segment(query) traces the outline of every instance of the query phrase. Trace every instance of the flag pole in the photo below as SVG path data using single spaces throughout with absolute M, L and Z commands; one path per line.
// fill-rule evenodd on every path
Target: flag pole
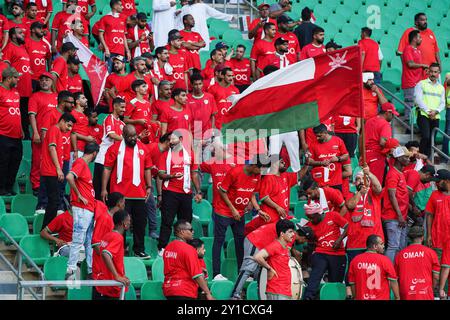
M 361 87 L 360 94 L 360 103 L 361 127 L 360 131 L 361 130 L 360 134 L 361 138 L 360 140 L 361 144 L 359 147 L 361 154 L 362 152 L 361 158 L 363 167 L 367 166 L 366 157 L 365 135 L 365 120 L 364 103 L 362 89 L 363 91 L 363 85 L 362 76 L 363 72 L 362 68 L 362 60 L 361 49 L 362 48 L 358 47 L 359 56 L 361 60 L 361 63 L 358 64 L 360 71 L 361 76 L 359 80 L 361 84 L 360 89 Z M 368 183 L 366 178 L 364 174 L 364 183 L 365 187 L 368 187 Z

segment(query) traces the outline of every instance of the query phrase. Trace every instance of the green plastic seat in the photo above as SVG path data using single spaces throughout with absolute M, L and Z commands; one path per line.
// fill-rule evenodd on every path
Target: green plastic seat
M 43 268 L 45 280 L 48 280 L 61 281 L 65 280 L 65 276 L 67 268 L 67 264 L 68 258 L 63 256 L 58 256 L 56 257 L 50 257 L 45 263 Z
M 19 169 L 17 173 L 16 178 L 17 182 L 21 184 L 25 184 L 25 181 L 29 179 L 31 170 L 31 160 L 26 160 L 28 159 L 23 158 L 20 164 Z
M 140 299 L 143 300 L 166 300 L 166 298 L 163 293 L 162 287 L 163 283 L 162 281 L 146 281 L 141 288 Z
M 303 219 L 307 219 L 306 216 L 304 209 L 304 204 L 305 204 L 308 202 L 304 200 L 303 201 L 299 201 L 296 205 L 294 209 L 294 215 L 296 219 L 301 220 L 303 217 Z
M 341 283 L 325 283 L 320 290 L 320 300 L 345 300 L 346 298 L 346 288 L 345 284 Z
M 332 21 L 329 21 L 326 26 L 326 30 L 325 30 L 327 39 L 328 38 L 330 38 L 334 37 L 334 35 L 340 32 L 340 26 Z
M 333 38 L 336 43 L 345 47 L 353 45 L 354 43 L 353 37 L 351 37 L 347 35 L 342 33 L 338 33 Z
M 5 214 L 6 212 L 6 208 L 5 203 L 2 197 L 0 197 L 0 215 Z
M 14 241 L 19 242 L 21 239 L 29 234 L 28 224 L 25 218 L 21 214 L 15 213 L 10 213 L 8 214 L 2 214 L 0 217 L 0 227 L 4 228 L 8 234 L 12 237 Z M 6 239 L 3 235 L 3 233 L 0 234 L 0 239 L 6 243 L 6 244 L 10 244 L 9 240 Z
M 42 227 L 43 222 L 45 214 L 43 213 L 39 213 L 34 216 L 33 225 L 33 234 L 40 234 Z
M 140 260 L 143 262 L 147 269 L 151 267 L 158 256 L 158 246 L 157 248 L 158 242 L 159 241 L 148 236 L 144 236 L 144 242 L 145 252 L 149 254 L 151 258 L 150 259 L 146 259 Z M 133 250 L 130 250 L 129 255 L 130 256 L 134 256 Z
M 392 84 L 399 85 L 401 84 L 401 78 L 402 74 L 400 70 L 392 68 L 383 72 L 383 81 L 386 82 L 391 82 Z
M 128 291 L 125 294 L 124 300 L 130 300 L 128 301 L 137 300 L 136 293 L 136 291 L 133 285 L 132 285 L 128 287 Z
M 336 14 L 340 14 L 346 17 L 350 18 L 358 11 L 352 6 L 350 6 L 346 4 L 337 6 L 335 12 Z
M 67 299 L 70 300 L 92 300 L 92 287 L 91 287 L 84 286 L 77 289 L 78 288 L 69 288 L 68 290 Z
M 207 198 L 208 202 L 212 203 L 213 201 L 213 186 L 212 183 L 209 187 L 208 185 L 207 194 Z
M 194 237 L 199 238 L 204 236 L 203 231 L 203 229 L 202 224 L 199 219 L 193 218 L 191 222 L 192 227 L 194 232 Z
M 238 30 L 233 29 L 228 31 L 223 35 L 222 39 L 226 44 L 231 45 L 237 41 L 243 40 L 242 33 Z
M 34 196 L 29 194 L 17 194 L 13 199 L 11 205 L 11 210 L 12 212 L 16 212 L 22 214 L 26 219 L 28 223 L 32 223 L 34 219 L 34 216 L 37 203 L 37 197 Z
M 239 39 L 233 43 L 233 47 L 234 47 L 236 51 L 236 47 L 239 45 L 241 45 L 245 46 L 246 49 L 244 54 L 244 58 L 249 58 L 250 56 L 251 50 L 253 45 L 253 41 L 251 40 Z
M 212 281 L 211 292 L 214 298 L 218 300 L 229 300 L 231 296 L 234 285 L 232 281 L 226 280 L 222 280 L 224 281 Z
M 230 280 L 234 282 L 236 280 L 238 272 L 236 259 L 229 259 L 227 258 L 221 262 L 221 274 Z
M 43 266 L 50 257 L 50 246 L 48 241 L 41 238 L 40 235 L 25 235 L 20 241 L 19 245 L 35 263 L 39 266 Z
M 22 154 L 23 159 L 25 159 L 29 161 L 31 161 L 32 154 L 31 141 L 32 140 L 22 140 L 23 152 L 23 156 Z
M 199 52 L 201 64 L 202 68 L 204 68 L 206 64 L 206 63 L 210 58 L 210 53 L 207 51 L 201 51 Z
M 211 260 L 212 260 L 212 254 L 213 250 L 212 249 L 213 247 L 214 237 L 201 237 L 200 239 L 204 242 L 205 250 L 205 257 Z M 222 247 L 221 256 L 221 260 L 222 262 L 225 258 L 225 256 L 223 248 Z
M 227 259 L 236 259 L 236 255 L 235 244 L 234 238 L 229 241 L 228 240 L 227 247 L 227 256 L 226 254 Z
M 154 262 L 151 269 L 152 280 L 155 281 L 159 281 L 163 282 L 164 280 L 164 262 L 162 258 L 160 257 L 158 257 Z
M 130 280 L 132 285 L 136 288 L 140 288 L 144 282 L 148 280 L 147 273 L 144 263 L 139 258 L 133 257 L 124 257 L 125 274 Z
M 99 115 L 98 113 L 98 124 L 101 125 L 102 125 L 104 121 L 109 114 L 104 113 L 100 113 Z
M 257 281 L 252 281 L 247 288 L 246 295 L 246 300 L 260 300 L 258 290 L 258 285 Z
M 207 226 L 211 220 L 213 208 L 208 200 L 202 200 L 202 201 L 198 203 L 193 200 L 192 203 L 193 216 L 197 218 L 200 221 L 201 225 Z M 195 235 L 195 237 L 200 237 L 197 235 Z
M 295 186 L 290 189 L 290 209 L 294 209 L 295 205 L 297 204 L 299 200 L 298 199 L 298 186 Z
M 216 31 L 220 38 L 224 37 L 222 36 L 231 29 L 228 23 L 224 21 L 215 19 L 211 21 L 210 29 L 212 29 Z

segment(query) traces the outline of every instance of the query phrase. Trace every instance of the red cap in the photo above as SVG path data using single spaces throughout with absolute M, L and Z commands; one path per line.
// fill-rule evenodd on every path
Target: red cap
M 263 3 L 259 5 L 258 8 L 260 10 L 265 7 L 269 7 L 270 9 L 270 5 L 266 3 Z
M 391 149 L 395 148 L 399 146 L 400 146 L 400 144 L 398 140 L 394 138 L 390 138 L 388 139 L 387 139 L 384 147 L 381 151 L 382 153 L 386 155 L 387 154 L 391 151 Z
M 48 72 L 43 72 L 39 77 L 39 78 L 43 77 L 47 77 L 53 80 L 54 80 L 54 75 L 52 73 Z
M 394 115 L 399 116 L 399 114 L 395 107 L 392 103 L 388 102 L 386 102 L 381 106 L 381 110 L 385 112 L 392 112 Z

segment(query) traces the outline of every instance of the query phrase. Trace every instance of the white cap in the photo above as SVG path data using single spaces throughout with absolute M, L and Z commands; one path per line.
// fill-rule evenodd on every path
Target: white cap
M 369 80 L 373 80 L 374 78 L 374 73 L 370 72 L 364 72 L 362 75 L 363 79 L 363 83 L 365 83 Z
M 398 146 L 400 147 L 396 147 L 393 152 L 393 156 L 394 158 L 398 158 L 405 155 L 409 157 L 411 156 L 411 154 L 407 148 L 403 146 Z

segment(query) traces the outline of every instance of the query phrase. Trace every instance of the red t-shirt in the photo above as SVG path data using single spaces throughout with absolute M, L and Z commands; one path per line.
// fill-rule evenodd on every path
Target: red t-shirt
M 19 92 L 15 89 L 8 90 L 0 84 L 0 135 L 8 137 L 17 139 L 21 139 L 22 137 L 21 115 L 20 108 L 20 97 Z
M 133 98 L 129 103 L 126 109 L 124 116 L 132 120 L 142 120 L 142 119 L 146 120 L 146 125 L 138 124 L 134 124 L 136 131 L 138 135 L 147 128 L 149 124 L 152 119 L 150 109 L 151 111 L 151 106 L 150 102 L 146 101 L 147 100 L 141 101 L 137 100 L 137 98 Z
M 57 173 L 56 168 L 51 159 L 49 150 L 49 146 L 55 146 L 57 153 L 58 158 L 60 167 L 62 170 L 63 164 L 64 153 L 63 138 L 63 134 L 59 128 L 55 125 L 50 127 L 45 136 L 43 144 L 42 151 L 41 165 L 40 170 L 41 176 L 51 176 L 56 177 Z
M 424 73 L 422 68 L 418 68 L 414 69 L 408 67 L 407 62 L 412 61 L 417 64 L 422 64 L 422 54 L 420 48 L 414 48 L 409 44 L 404 50 L 402 57 L 402 64 L 403 68 L 402 75 L 402 89 L 413 88 L 419 82 L 423 79 L 423 73 Z
M 322 189 L 324 192 L 328 208 L 323 208 L 325 213 L 331 211 L 339 211 L 341 207 L 346 203 L 342 194 L 339 190 L 329 187 L 323 187 Z M 311 199 L 309 199 L 307 204 L 311 204 Z M 319 202 L 319 199 L 314 201 Z
M 195 279 L 203 275 L 203 271 L 199 261 L 196 249 L 184 242 L 176 239 L 167 245 L 165 249 L 163 258 L 164 262 L 164 275 L 163 292 L 165 296 L 180 296 L 193 298 L 197 298 L 198 292 L 198 285 Z
M 364 119 L 367 120 L 377 116 L 378 112 L 378 104 L 379 100 L 377 94 L 371 90 L 364 87 L 363 87 L 362 93 L 363 91 L 364 114 Z M 383 92 L 380 94 L 384 96 Z
M 81 135 L 88 136 L 89 136 L 90 132 L 89 131 L 89 122 L 87 116 L 82 112 L 76 111 L 78 110 L 73 109 L 71 113 L 74 117 L 76 119 L 76 123 L 73 125 L 72 134 L 77 133 Z M 78 151 L 80 151 L 84 152 L 85 144 L 86 146 L 86 141 L 79 139 L 77 139 L 77 147 Z
M 180 34 L 183 38 L 184 43 L 185 42 L 199 42 L 204 41 L 204 40 L 199 33 L 192 31 L 180 30 Z M 195 69 L 201 70 L 201 63 L 200 59 L 199 52 L 198 50 L 190 50 L 186 49 L 186 53 L 192 64 L 192 67 L 197 68 Z
M 251 73 L 250 60 L 246 58 L 241 59 L 243 60 L 238 60 L 235 58 L 233 58 L 229 61 L 232 66 L 231 68 L 233 71 L 235 77 L 234 78 L 234 84 L 235 86 L 246 85 L 250 85 L 251 83 Z
M 436 36 L 431 29 L 427 28 L 426 30 L 421 31 L 419 30 L 420 34 L 422 38 L 422 42 L 420 46 L 420 49 L 422 53 L 422 59 L 423 63 L 429 65 L 434 62 L 436 62 L 436 53 L 439 52 L 439 49 Z M 408 28 L 403 34 L 399 42 L 398 51 L 404 53 L 404 51 L 409 44 L 409 40 L 408 37 L 410 32 L 418 29 L 414 28 Z
M 172 89 L 180 88 L 187 89 L 186 87 L 185 76 L 189 69 L 188 58 L 185 53 L 179 50 L 178 53 L 174 54 L 169 52 L 169 63 L 173 69 L 172 74 L 173 75 L 169 76 L 170 81 L 176 81 Z
M 178 173 L 184 174 L 184 168 L 183 151 L 181 150 L 178 152 L 172 152 L 171 160 L 170 165 L 170 175 L 174 175 Z M 162 188 L 164 190 L 185 194 L 183 187 L 184 182 L 184 176 L 180 178 L 175 178 L 168 180 L 168 186 L 164 181 Z M 165 151 L 159 158 L 159 163 L 158 167 L 159 171 L 168 172 L 167 164 L 167 160 L 169 151 Z M 193 172 L 198 170 L 198 165 L 194 163 L 194 157 L 193 152 L 190 152 L 190 161 L 191 177 Z M 188 193 L 189 194 L 193 193 L 191 189 Z
M 377 42 L 369 38 L 361 39 L 358 43 L 361 49 L 361 52 L 365 52 L 365 56 L 362 68 L 363 72 L 380 72 L 379 46 Z
M 161 116 L 160 121 L 162 123 L 167 123 L 167 132 L 171 132 L 175 130 L 180 129 L 189 130 L 191 122 L 192 116 L 190 110 L 187 106 L 184 106 L 182 111 L 178 111 L 170 107 L 164 110 Z
M 62 114 L 57 108 L 53 108 L 49 110 L 50 111 L 46 114 L 42 128 L 46 130 L 50 127 L 57 124 Z M 65 161 L 69 161 L 70 159 L 71 145 L 70 136 L 71 132 L 67 132 L 62 134 L 63 136 L 63 160 Z
M 95 0 L 78 0 L 77 5 L 77 12 L 78 12 L 84 17 L 89 13 L 89 9 L 90 5 L 91 7 L 96 5 Z M 67 0 L 63 0 L 60 2 L 64 3 L 62 4 L 67 3 Z
M 25 46 L 26 45 L 16 45 L 10 41 L 3 50 L 3 61 L 7 62 L 21 74 L 21 75 L 17 84 L 17 90 L 19 93 L 20 97 L 27 97 L 31 96 L 32 92 L 32 73 L 30 63 L 30 58 Z
M 440 274 L 440 267 L 438 257 L 435 251 L 427 247 L 420 244 L 412 244 L 398 253 L 395 258 L 395 267 L 398 277 L 401 300 L 434 300 L 433 285 L 433 273 Z
M 263 39 L 255 41 L 255 42 L 252 48 L 250 56 L 250 59 L 256 61 L 256 67 L 262 70 L 263 68 L 261 64 L 263 62 L 264 58 L 270 55 L 272 55 L 276 52 L 274 44 L 276 40 L 273 40 L 270 42 Z
M 24 34 L 26 35 L 27 33 L 27 29 L 25 23 L 26 20 L 25 17 L 21 19 L 21 23 L 18 23 L 16 22 L 12 19 L 8 20 L 8 26 L 10 29 L 15 28 L 21 28 Z
M 271 218 L 270 222 L 275 222 L 279 220 L 279 215 L 277 211 L 273 208 L 267 205 L 263 200 L 266 198 L 268 198 L 281 207 L 288 213 L 289 211 L 289 205 L 290 189 L 297 184 L 297 173 L 289 172 L 285 172 L 278 175 L 272 175 L 274 174 L 264 175 L 261 179 L 261 184 L 259 193 L 261 201 L 261 210 L 269 214 Z
M 212 129 L 212 124 L 211 117 L 217 113 L 217 109 L 215 100 L 213 96 L 209 93 L 203 93 L 203 97 L 195 97 L 191 94 L 188 94 L 187 107 L 189 109 L 192 116 L 191 129 L 192 130 L 194 139 L 210 139 L 212 132 L 210 131 L 207 133 L 208 130 Z
M 335 133 L 357 133 L 356 119 L 355 117 L 341 116 L 333 116 L 334 130 Z
M 246 208 L 251 199 L 252 195 L 260 190 L 260 185 L 261 175 L 249 175 L 245 173 L 245 165 L 237 165 L 237 166 L 228 171 L 223 182 L 219 187 L 222 191 L 226 192 L 230 201 L 238 212 L 243 216 Z M 231 211 L 224 201 L 219 196 L 219 200 L 215 209 L 216 213 L 226 217 L 231 217 L 233 216 Z
M 9 24 L 8 20 L 4 15 L 0 14 L 0 43 L 3 43 L 3 38 L 5 33 L 9 32 Z
M 274 221 L 273 223 L 271 223 L 265 224 L 253 231 L 249 233 L 246 237 L 258 250 L 260 250 L 266 247 L 270 244 L 275 240 L 277 239 L 276 224 Z
M 224 160 L 220 161 L 215 158 L 213 158 L 200 164 L 200 170 L 211 175 L 213 183 L 212 182 L 213 188 L 212 186 L 213 192 L 213 200 L 212 204 L 213 208 L 217 208 L 219 204 L 219 201 L 221 201 L 221 197 L 219 192 L 219 188 L 224 180 L 227 173 L 229 171 L 237 165 L 233 162 L 234 163 L 226 162 L 229 160 Z
M 279 69 L 283 69 L 287 67 L 290 63 L 287 55 L 280 55 L 276 53 L 273 53 L 273 54 L 265 56 L 266 57 L 262 58 L 258 66 L 258 69 L 262 72 L 266 66 L 271 65 L 276 67 Z
M 38 131 L 40 133 L 42 127 L 44 122 L 45 117 L 50 110 L 57 107 L 57 94 L 53 92 L 47 92 L 39 91 L 34 93 L 33 93 L 29 100 L 29 104 L 28 111 L 29 114 L 35 114 L 36 118 L 36 122 Z
M 147 24 L 142 30 L 137 24 L 134 28 L 129 28 L 127 32 L 127 38 L 133 42 L 139 40 L 142 36 L 144 33 L 146 37 L 150 34 L 151 31 Z M 140 49 L 141 54 L 148 52 L 151 52 L 150 48 L 150 44 L 148 40 L 138 42 L 138 46 Z M 135 55 L 136 48 L 131 49 L 131 54 L 133 58 Z M 137 34 L 136 36 L 136 32 L 137 30 Z
M 124 0 L 122 1 L 123 7 L 122 16 L 127 17 L 133 15 L 137 13 L 135 0 Z
M 32 1 L 28 0 L 24 0 L 23 3 L 23 8 L 26 8 L 28 4 L 28 3 L 33 2 L 37 7 L 37 14 L 36 18 L 42 21 L 44 21 L 48 13 L 53 11 L 52 1 L 46 1 L 46 6 L 43 5 L 43 1 L 41 0 L 36 0 Z
M 108 149 L 105 157 L 104 166 L 112 169 L 110 181 L 110 192 L 121 192 L 126 198 L 133 199 L 142 199 L 146 197 L 146 182 L 144 178 L 144 170 L 150 170 L 152 166 L 151 159 L 145 146 L 142 142 L 137 141 L 137 144 L 140 163 L 140 169 L 139 173 L 140 177 L 140 182 L 138 186 L 133 185 L 133 170 L 134 149 L 125 145 L 125 152 L 123 162 L 123 166 L 122 181 L 118 183 L 117 181 L 118 165 L 118 160 L 119 150 L 121 143 L 117 142 Z
M 100 145 L 103 137 L 103 126 L 98 124 L 97 124 L 93 126 L 88 126 L 89 134 L 91 136 L 95 138 L 96 139 L 96 143 Z
M 350 283 L 355 285 L 356 293 L 355 300 L 390 300 L 390 291 L 389 280 L 396 281 L 397 277 L 393 264 L 388 257 L 374 252 L 369 251 L 355 257 L 351 262 L 348 272 L 348 279 Z
M 71 93 L 79 92 L 83 92 L 83 85 L 81 76 L 78 74 L 76 74 L 72 77 L 68 76 L 68 91 L 73 92 Z
M 396 191 L 396 197 L 398 204 L 400 210 L 405 220 L 408 212 L 409 202 L 409 194 L 404 174 L 394 167 L 391 167 L 386 176 L 385 181 L 385 188 L 383 198 L 383 203 L 382 220 L 397 220 L 398 218 L 396 211 L 395 211 L 389 198 L 388 190 L 390 189 Z
M 93 186 L 92 179 L 92 175 L 87 163 L 83 158 L 77 158 L 74 162 L 70 171 L 76 178 L 75 183 L 82 197 L 88 201 L 87 205 L 80 201 L 74 191 L 71 188 L 71 205 L 75 207 L 82 208 L 92 212 L 94 212 L 95 208 L 95 192 Z
M 336 157 L 348 154 L 348 152 L 343 141 L 338 137 L 332 136 L 330 140 L 326 142 L 322 143 L 317 143 L 310 146 L 311 158 L 316 161 L 323 161 L 328 160 L 336 156 Z M 323 167 L 315 167 L 312 172 L 314 180 L 318 182 L 320 186 L 326 185 L 333 186 L 342 184 L 342 162 L 336 162 L 330 164 L 327 168 Z M 327 180 L 325 169 L 329 170 L 328 178 Z M 319 176 L 323 173 L 323 178 Z M 322 169 L 320 171 L 314 169 Z
M 32 80 L 38 80 L 41 74 L 47 71 L 47 60 L 51 57 L 51 53 L 50 44 L 46 40 L 42 39 L 38 41 L 34 40 L 28 37 L 25 43 L 25 48 L 28 53 L 30 60 L 30 65 L 32 73 Z
M 126 41 L 126 24 L 123 18 L 119 17 L 115 17 L 110 13 L 103 17 L 99 27 L 99 31 L 104 31 L 104 36 L 105 42 L 110 52 L 116 54 L 124 55 L 124 51 L 125 49 L 124 45 L 124 41 Z
M 433 220 L 431 233 L 432 239 L 433 248 L 443 249 L 447 234 L 447 229 L 450 222 L 450 212 L 448 212 L 447 207 L 450 200 L 449 196 L 440 191 L 437 190 L 432 193 L 430 198 L 426 206 L 425 211 L 433 216 Z
M 130 75 L 126 74 L 122 74 L 112 73 L 107 77 L 105 84 L 105 88 L 110 89 L 114 88 L 116 89 L 115 93 L 117 98 L 118 97 L 119 97 L 123 99 L 126 99 L 126 92 L 130 89 L 129 86 L 129 82 L 125 79 Z M 112 102 L 112 98 L 109 105 L 109 112 L 113 113 L 113 107 Z
M 124 239 L 122 235 L 118 232 L 114 230 L 105 235 L 102 239 L 100 246 L 100 250 L 101 254 L 105 251 L 111 257 L 115 268 L 117 273 L 121 277 L 125 277 L 124 256 Z M 115 287 L 96 287 L 96 289 L 100 294 L 111 297 L 120 297 L 121 288 L 117 286 Z M 111 273 L 102 259 L 99 267 L 98 280 L 114 280 L 113 274 Z M 128 287 L 126 287 L 125 291 L 128 291 Z
M 77 20 L 81 20 L 84 28 L 84 32 L 87 33 L 89 29 L 88 23 L 86 19 L 79 13 L 72 14 L 62 11 L 57 13 L 54 17 L 52 24 L 51 29 L 57 31 L 57 50 L 60 51 L 63 42 L 63 38 L 69 33 L 72 32 L 71 26 L 73 21 Z
M 148 95 L 147 95 L 143 97 L 149 101 L 150 101 L 150 98 L 153 93 L 154 89 L 154 86 L 151 80 L 151 76 L 149 75 L 144 75 L 143 79 L 137 77 L 135 72 L 128 74 L 125 78 L 119 79 L 120 84 L 119 85 L 120 88 L 116 87 L 118 91 L 122 93 L 123 91 L 124 98 L 127 103 L 131 101 L 132 99 L 136 98 L 136 94 L 132 89 L 132 83 L 137 80 L 143 80 L 147 83 L 148 87 Z
M 248 28 L 248 30 L 253 30 L 260 22 L 262 20 L 261 17 L 253 20 Z M 254 41 L 261 40 L 262 38 L 263 27 L 260 27 L 257 31 L 255 37 L 254 36 Z M 267 22 L 269 23 L 273 23 L 275 26 L 278 31 L 278 28 L 276 19 L 268 18 Z
M 56 85 L 56 91 L 58 92 L 69 89 L 68 88 L 68 83 L 69 79 L 68 72 L 68 68 L 66 60 L 61 56 L 60 56 L 53 61 L 53 63 L 51 71 L 57 76 Z
M 300 60 L 302 60 L 315 57 L 326 52 L 325 46 L 323 44 L 317 47 L 313 43 L 309 43 L 311 44 L 308 44 L 302 48 L 300 56 Z
M 420 179 L 420 173 L 413 168 L 409 170 L 403 170 L 408 188 L 415 193 L 431 187 L 431 183 L 422 183 Z
M 99 247 L 104 236 L 112 231 L 114 227 L 113 218 L 108 212 L 108 208 L 104 203 L 100 201 L 96 201 L 96 205 L 94 213 L 94 226 L 91 243 L 93 248 L 97 246 Z M 98 280 L 98 276 L 101 271 L 100 265 L 103 263 L 101 254 L 94 250 L 93 249 L 92 258 L 92 275 L 94 280 Z
M 172 99 L 170 99 L 167 101 L 162 100 L 158 99 L 152 103 L 151 109 L 152 115 L 157 115 L 157 116 L 156 120 L 160 120 L 161 117 L 164 111 L 174 104 L 174 100 Z
M 302 51 L 301 50 L 299 42 L 297 36 L 292 32 L 287 32 L 283 34 L 279 32 L 278 31 L 274 39 L 282 38 L 289 41 L 288 48 L 289 52 L 286 55 L 290 63 L 291 64 L 295 63 L 298 61 L 297 54 Z
M 392 128 L 389 122 L 384 119 L 382 116 L 377 116 L 367 120 L 365 126 L 366 146 L 366 150 L 372 152 L 381 153 L 383 148 L 380 144 L 381 137 L 382 138 L 388 139 L 392 137 Z
M 62 240 L 67 243 L 72 242 L 73 222 L 73 218 L 71 214 L 67 211 L 61 214 L 56 216 L 46 227 L 47 231 L 50 233 L 58 233 L 58 238 Z
M 96 158 L 96 163 L 103 164 L 107 150 L 116 142 L 114 140 L 108 136 L 113 133 L 121 136 L 123 128 L 126 125 L 118 118 L 116 119 L 113 114 L 109 114 L 106 118 L 103 123 L 103 135 L 99 153 Z
M 311 222 L 307 222 L 306 226 L 308 226 L 312 229 L 316 239 L 316 245 L 315 252 L 320 253 L 332 255 L 345 255 L 345 251 L 343 242 L 338 250 L 333 249 L 332 247 L 334 243 L 341 235 L 340 228 L 344 228 L 348 224 L 347 220 L 334 211 L 329 212 L 324 214 L 325 215 L 322 221 L 316 225 Z
M 263 249 L 266 250 L 269 255 L 267 259 L 267 263 L 277 272 L 278 276 L 275 276 L 267 280 L 266 293 L 277 294 L 292 297 L 291 284 L 291 273 L 290 269 L 289 264 L 290 255 L 288 246 L 284 247 L 278 240 L 275 240 Z
M 234 94 L 239 94 L 239 90 L 233 85 L 229 85 L 228 87 L 223 87 L 218 83 L 213 84 L 208 90 L 209 93 L 213 95 L 215 99 L 218 112 L 215 119 L 215 124 L 216 128 L 220 130 L 222 122 L 222 118 L 228 111 L 231 106 L 231 102 L 227 99 Z

